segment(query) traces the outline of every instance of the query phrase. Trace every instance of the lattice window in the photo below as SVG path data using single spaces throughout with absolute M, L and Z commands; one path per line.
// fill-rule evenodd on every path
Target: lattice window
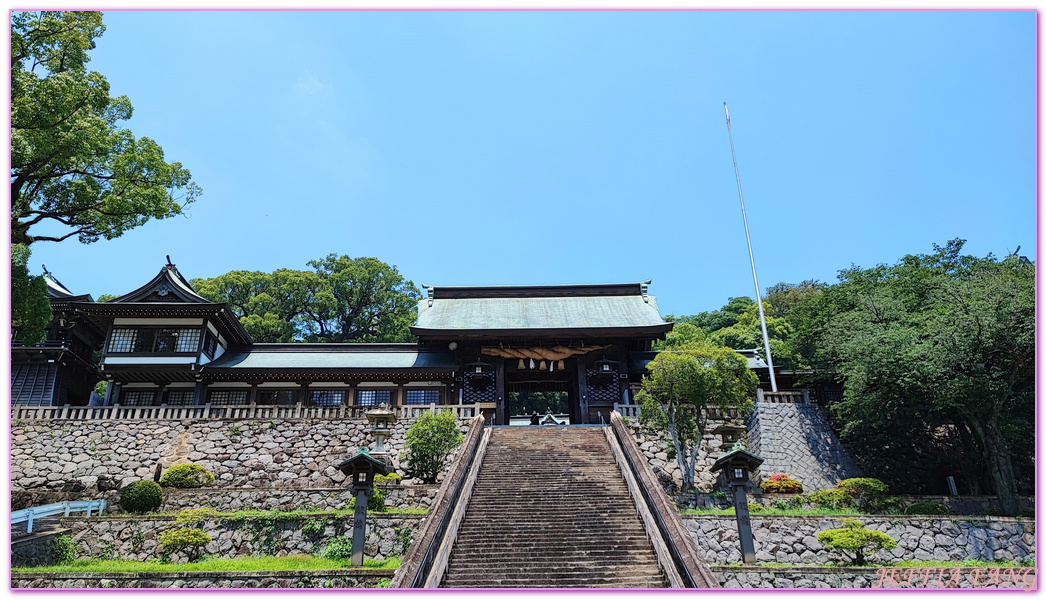
M 618 373 L 616 372 L 609 377 L 605 375 L 600 377 L 597 370 L 591 369 L 587 369 L 587 385 L 589 398 L 589 402 L 608 402 L 606 403 L 620 402 L 621 396 L 618 379 Z
M 243 405 L 248 403 L 248 390 L 211 390 L 208 396 L 208 402 L 212 405 Z
M 155 404 L 156 390 L 122 390 L 120 404 L 123 406 L 151 406 Z
M 290 405 L 295 404 L 295 390 L 258 390 L 257 403 L 264 405 Z
M 494 373 L 486 373 L 483 380 L 474 380 L 471 374 L 466 377 L 462 385 L 462 403 L 469 404 L 480 402 L 495 402 L 495 378 Z
M 119 353 L 130 352 L 134 342 L 136 330 L 128 328 L 123 328 L 119 329 L 113 329 L 109 345 L 108 352 Z
M 212 333 L 208 332 L 205 336 L 204 343 L 204 350 L 206 354 L 210 357 L 214 357 L 215 353 L 217 349 L 217 339 Z
M 311 392 L 311 401 L 313 405 L 320 406 L 337 406 L 341 405 L 345 402 L 346 390 L 317 390 Z
M 188 405 L 192 405 L 194 401 L 194 390 L 190 389 L 185 390 L 166 390 L 164 402 L 168 405 L 177 405 L 181 406 Z
M 440 390 L 436 389 L 406 389 L 405 405 L 415 405 L 440 404 Z
M 391 404 L 391 390 L 357 390 L 356 406 L 376 406 L 383 403 Z

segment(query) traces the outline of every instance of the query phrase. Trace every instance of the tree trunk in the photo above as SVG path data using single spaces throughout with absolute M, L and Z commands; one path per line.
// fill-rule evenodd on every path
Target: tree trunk
M 972 421 L 972 427 L 987 451 L 991 481 L 998 500 L 1005 515 L 1017 517 L 1020 511 L 1016 481 L 1008 446 L 999 428 L 998 421 L 994 418 L 984 425 Z

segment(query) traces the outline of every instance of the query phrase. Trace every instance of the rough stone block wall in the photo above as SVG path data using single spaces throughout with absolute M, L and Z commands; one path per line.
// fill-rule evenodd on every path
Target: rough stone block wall
M 241 556 L 285 556 L 291 554 L 313 554 L 320 551 L 330 539 L 340 536 L 352 537 L 353 517 L 349 515 L 320 514 L 292 520 L 271 522 L 250 518 L 242 520 L 210 519 L 193 526 L 202 528 L 213 540 L 204 548 L 206 553 L 222 558 Z M 77 545 L 77 558 L 112 558 L 144 561 L 160 557 L 159 538 L 163 531 L 183 527 L 174 525 L 174 517 L 122 517 L 66 518 L 61 522 Z M 405 555 L 414 534 L 425 515 L 402 514 L 394 515 L 368 514 L 364 556 L 378 560 Z M 320 523 L 323 529 L 312 534 L 302 529 L 312 521 Z M 175 556 L 173 562 L 184 562 L 185 556 Z
M 859 517 L 866 528 L 888 533 L 898 544 L 895 549 L 867 556 L 871 562 L 894 562 L 905 560 L 963 561 L 969 559 L 988 561 L 1035 560 L 1035 524 L 1033 520 L 1001 517 L 929 518 L 877 516 Z M 842 556 L 823 547 L 816 538 L 818 532 L 841 527 L 843 517 L 751 515 L 757 561 L 796 564 L 826 564 L 842 560 Z M 741 561 L 735 516 L 703 515 L 685 515 L 682 520 L 708 562 L 716 564 L 727 564 Z
M 375 442 L 366 419 L 333 421 L 287 420 L 232 420 L 108 422 L 100 421 L 25 421 L 12 423 L 11 479 L 12 491 L 35 490 L 83 492 L 80 497 L 90 497 L 92 493 L 119 489 L 134 481 L 153 478 L 158 463 L 164 468 L 185 461 L 198 462 L 214 473 L 218 487 L 303 489 L 340 487 L 346 477 L 336 467 L 362 447 L 374 450 Z M 396 471 L 401 472 L 400 458 L 405 432 L 413 420 L 397 422 L 385 445 Z M 470 422 L 462 421 L 462 429 L 467 429 Z
M 64 531 L 56 531 L 44 534 L 39 534 L 11 541 L 11 566 L 45 566 L 53 563 L 53 548 L 54 538 L 58 535 L 65 533 Z
M 1035 568 L 943 568 L 909 569 L 835 568 L 821 569 L 780 567 L 776 568 L 752 567 L 713 567 L 712 571 L 723 588 L 863 588 L 886 589 L 909 588 L 954 589 L 1017 589 L 1032 590 L 1035 585 Z
M 375 588 L 385 579 L 391 579 L 395 570 L 340 569 L 313 571 L 283 571 L 235 572 L 220 574 L 208 572 L 154 573 L 97 573 L 16 574 L 11 577 L 11 588 L 78 588 L 97 589 L 120 588 Z
M 671 443 L 662 440 L 657 432 L 642 426 L 635 420 L 630 420 L 628 424 L 641 451 L 645 456 L 667 491 L 671 493 L 682 488 L 682 474 L 676 458 L 670 458 Z M 710 419 L 701 442 L 695 465 L 695 486 L 701 490 L 711 491 L 717 478 L 710 470 L 715 461 L 724 455 L 729 448 L 721 448 L 722 438 L 710 432 L 727 422 L 722 420 Z
M 842 479 L 861 476 L 861 471 L 853 459 L 840 442 L 817 405 L 796 403 L 775 403 L 757 402 L 747 420 L 747 438 L 749 450 L 765 459 L 759 470 L 760 479 L 779 473 L 786 474 L 803 483 L 805 493 L 833 487 Z

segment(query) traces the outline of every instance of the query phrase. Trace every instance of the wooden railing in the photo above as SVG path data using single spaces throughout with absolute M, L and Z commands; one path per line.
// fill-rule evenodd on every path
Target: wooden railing
M 309 419 L 328 420 L 363 419 L 367 411 L 376 408 L 367 406 L 310 406 L 299 403 L 292 405 L 196 405 L 122 406 L 118 404 L 110 406 L 40 406 L 16 405 L 12 407 L 12 421 L 27 420 L 125 421 L 188 420 L 288 420 Z M 463 419 L 470 419 L 480 414 L 483 409 L 495 407 L 493 403 L 479 403 L 456 405 L 404 405 L 391 407 L 400 419 L 418 418 L 424 412 L 438 413 L 450 410 Z
M 758 388 L 756 401 L 762 403 L 794 403 L 809 404 L 811 401 L 808 390 L 791 391 L 768 392 Z

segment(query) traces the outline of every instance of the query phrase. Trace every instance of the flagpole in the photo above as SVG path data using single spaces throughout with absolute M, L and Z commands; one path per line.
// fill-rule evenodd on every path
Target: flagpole
M 729 136 L 736 178 L 743 221 L 755 287 L 759 314 L 771 384 L 772 392 L 777 392 L 773 361 L 769 344 L 769 340 L 764 312 L 762 304 L 762 299 L 759 285 L 747 222 L 742 191 L 731 129 L 731 125 L 727 103 L 724 101 L 727 128 Z

